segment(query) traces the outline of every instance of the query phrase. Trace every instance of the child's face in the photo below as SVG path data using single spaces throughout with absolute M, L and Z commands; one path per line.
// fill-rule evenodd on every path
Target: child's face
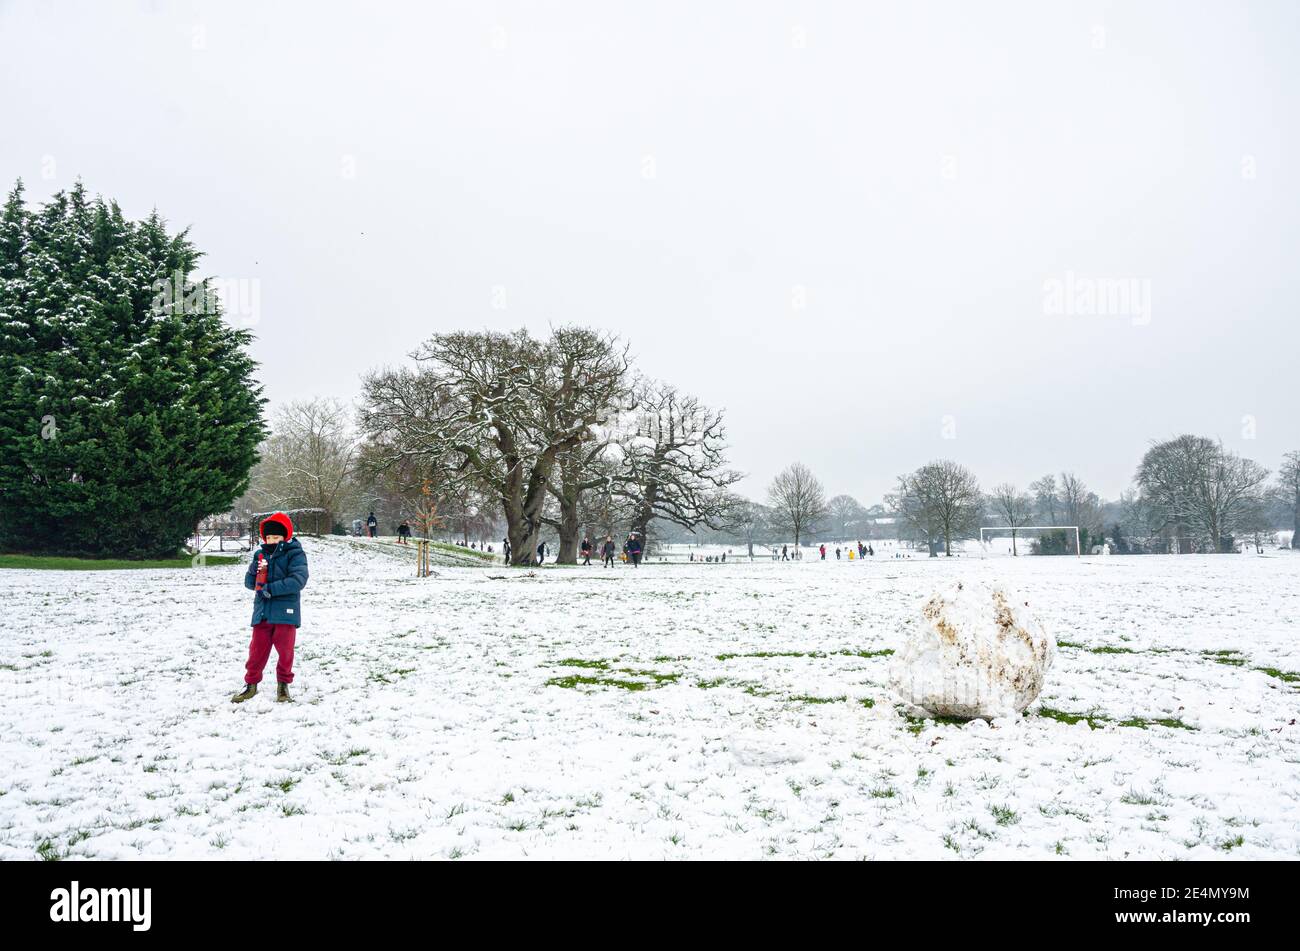
M 266 544 L 270 545 L 274 545 L 284 541 L 284 536 L 277 534 L 267 534 L 264 539 Z

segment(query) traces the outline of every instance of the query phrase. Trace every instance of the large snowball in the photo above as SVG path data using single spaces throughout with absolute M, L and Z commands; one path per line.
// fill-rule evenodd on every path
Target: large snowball
M 1039 695 L 1055 654 L 1055 643 L 1029 611 L 1026 601 L 990 585 L 959 582 L 933 595 L 922 605 L 920 621 L 913 628 L 902 651 L 895 656 L 891 671 L 891 686 L 899 698 L 936 716 L 992 718 L 1020 713 Z

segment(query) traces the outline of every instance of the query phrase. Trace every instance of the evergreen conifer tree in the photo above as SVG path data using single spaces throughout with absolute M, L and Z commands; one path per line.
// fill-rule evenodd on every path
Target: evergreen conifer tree
M 252 379 L 256 366 L 246 350 L 251 334 L 226 325 L 206 279 L 185 287 L 201 256 L 185 232 L 170 234 L 157 211 L 139 223 L 126 220 L 117 204 L 88 198 L 82 184 L 58 194 L 38 212 L 25 208 L 21 181 L 11 192 L 0 216 L 0 544 L 5 550 L 126 557 L 161 557 L 173 554 L 202 517 L 225 510 L 244 489 L 264 432 L 261 387 Z

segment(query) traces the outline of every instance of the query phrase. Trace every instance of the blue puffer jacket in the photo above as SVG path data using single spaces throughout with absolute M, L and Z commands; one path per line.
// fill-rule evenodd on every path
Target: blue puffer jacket
M 301 626 L 300 592 L 307 583 L 309 575 L 307 555 L 296 537 L 278 544 L 267 558 L 267 581 L 265 589 L 271 597 L 256 595 L 251 624 L 265 623 Z M 258 559 L 259 555 L 267 556 L 269 546 L 263 545 L 253 555 L 245 579 L 245 588 L 255 590 Z

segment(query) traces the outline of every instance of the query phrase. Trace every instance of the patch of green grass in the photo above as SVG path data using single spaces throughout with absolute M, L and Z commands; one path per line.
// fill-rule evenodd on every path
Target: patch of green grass
M 981 838 L 991 839 L 994 838 L 994 833 L 990 831 L 983 829 L 973 818 L 963 823 L 962 828 L 971 833 Z
M 61 852 L 59 849 L 50 839 L 46 838 L 39 843 L 36 847 L 36 852 L 42 861 L 59 861 L 66 857 L 66 853 Z
M 1086 648 L 1089 652 L 1097 654 L 1134 654 L 1139 652 L 1129 648 L 1108 646 L 1100 646 L 1102 647 Z
M 84 558 L 19 554 L 0 554 L 0 569 L 71 570 L 110 570 L 176 568 L 193 568 L 191 555 L 180 555 L 167 559 L 140 560 Z M 242 556 L 232 555 L 205 555 L 198 566 L 208 566 L 236 564 L 244 562 Z
M 1225 852 L 1229 852 L 1233 849 L 1244 845 L 1244 838 L 1241 834 L 1236 836 L 1219 842 L 1217 847 Z
M 561 678 L 552 678 L 546 681 L 545 685 L 573 689 L 581 685 L 600 686 L 611 686 L 630 691 L 640 691 L 646 689 L 647 684 L 635 681 L 621 680 L 613 678 L 576 675 L 572 675 Z
M 1149 806 L 1158 804 L 1159 800 L 1155 797 L 1147 793 L 1143 793 L 1135 789 L 1131 789 L 1120 797 L 1120 801 L 1125 804 Z
M 583 668 L 588 669 L 596 669 L 605 670 L 609 669 L 609 663 L 603 660 L 593 660 L 573 658 L 569 658 L 557 662 L 557 666 L 566 666 Z
M 1283 671 L 1277 668 L 1269 667 L 1256 667 L 1251 669 L 1264 673 L 1269 676 L 1289 683 L 1300 682 L 1300 673 Z
M 1068 725 L 1072 725 L 1081 721 L 1086 721 L 1091 729 L 1097 729 L 1099 723 L 1108 722 L 1108 718 L 1100 715 L 1075 714 L 1047 707 L 1041 707 L 1038 711 L 1038 715 L 1056 720 Z
M 489 553 L 476 549 L 467 548 L 457 544 L 435 541 L 430 541 L 430 549 L 461 557 L 469 556 L 477 558 L 489 563 L 494 563 L 499 556 L 494 553 Z
M 342 754 L 332 755 L 326 754 L 322 754 L 329 765 L 336 766 L 347 765 L 349 760 L 365 756 L 370 753 L 369 748 L 353 748 Z
M 871 698 L 863 698 L 858 701 L 861 705 L 867 708 L 874 708 L 874 700 Z
M 1236 650 L 1208 650 L 1200 652 L 1205 656 L 1221 664 L 1240 667 L 1246 663 L 1245 658 Z
M 1056 641 L 1058 648 L 1073 648 L 1078 649 L 1084 647 L 1084 644 L 1061 640 Z
M 808 695 L 798 695 L 789 697 L 789 701 L 813 704 L 823 704 L 843 702 L 847 699 L 845 696 L 831 697 L 820 697 Z
M 295 804 L 285 803 L 281 807 L 281 812 L 284 817 L 289 817 L 297 815 L 304 815 L 306 811 L 303 807 Z
M 920 734 L 928 721 L 932 721 L 937 725 L 948 725 L 961 726 L 970 721 L 960 718 L 947 716 L 921 717 L 905 714 L 904 719 L 908 722 L 907 730 L 915 735 Z
M 1101 723 L 1116 723 L 1120 726 L 1145 729 L 1154 724 L 1170 728 L 1194 731 L 1196 728 L 1175 718 L 1165 718 L 1149 719 L 1142 717 L 1132 717 L 1118 721 L 1100 714 L 1076 714 L 1042 706 L 1037 714 L 1072 725 L 1082 720 L 1087 722 L 1091 729 L 1096 729 Z
M 998 825 L 1005 826 L 1016 824 L 1020 821 L 1018 814 L 1007 805 L 990 805 L 990 811 Z
M 653 680 L 658 684 L 672 683 L 677 681 L 682 676 L 678 673 L 663 673 L 651 670 L 639 670 L 627 668 L 620 668 L 617 672 L 640 676 L 647 677 Z
M 696 681 L 695 686 L 701 689 L 714 689 L 720 687 L 736 683 L 728 678 L 716 678 L 714 679 Z
M 789 657 L 812 657 L 825 656 L 814 652 L 801 652 L 797 651 L 783 652 L 762 651 L 751 653 L 724 653 L 715 656 L 718 661 L 725 661 L 738 658 L 766 658 Z
M 295 777 L 289 777 L 279 781 L 269 781 L 263 784 L 268 788 L 276 788 L 285 793 L 290 792 L 301 780 Z
M 870 789 L 869 793 L 872 798 L 893 798 L 897 795 L 897 791 L 891 786 L 882 786 Z
M 1195 732 L 1196 727 L 1183 723 L 1180 719 L 1170 718 L 1159 718 L 1151 720 L 1141 717 L 1134 717 L 1118 722 L 1119 726 L 1147 729 L 1152 724 L 1174 729 L 1182 729 Z

